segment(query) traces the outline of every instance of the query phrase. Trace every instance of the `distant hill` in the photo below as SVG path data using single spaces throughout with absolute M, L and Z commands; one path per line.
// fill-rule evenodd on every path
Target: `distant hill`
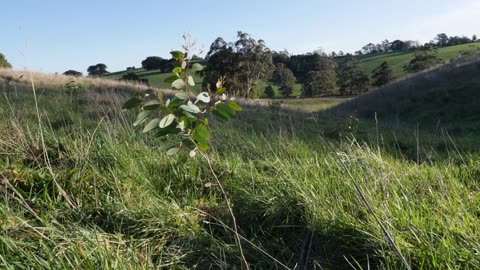
M 362 117 L 373 117 L 376 112 L 380 118 L 395 122 L 418 122 L 424 125 L 434 125 L 443 124 L 468 126 L 472 125 L 480 127 L 480 55 L 459 59 L 438 68 L 416 74 L 403 80 L 399 80 L 390 84 L 329 109 L 327 113 L 334 114 L 340 116 L 356 115 Z
M 409 74 L 404 71 L 403 67 L 408 64 L 414 55 L 414 51 L 407 51 L 405 52 L 383 53 L 354 56 L 355 59 L 359 60 L 361 68 L 370 76 L 372 75 L 372 71 L 385 61 L 391 65 L 394 72 L 397 78 L 401 78 L 406 76 Z M 438 56 L 442 59 L 447 62 L 453 59 L 460 57 L 462 53 L 478 51 L 480 52 L 480 43 L 473 43 L 446 47 L 438 49 Z M 337 58 L 337 62 L 341 62 L 343 58 Z
M 403 66 L 407 65 L 415 52 L 409 51 L 407 52 L 372 54 L 357 56 L 354 57 L 360 61 L 360 66 L 370 77 L 373 70 L 384 61 L 386 61 L 392 65 L 395 75 L 399 78 L 409 75 L 403 71 Z M 142 68 L 132 70 L 142 79 L 148 79 L 151 86 L 163 89 L 170 89 L 170 84 L 164 82 L 165 78 L 173 75 L 173 73 L 163 73 L 158 70 L 154 70 L 148 71 Z M 464 52 L 480 51 L 480 43 L 472 43 L 469 44 L 439 48 L 439 57 L 447 61 L 457 58 Z M 125 70 L 110 73 L 102 77 L 117 80 L 129 71 Z M 264 81 L 257 86 L 260 93 L 263 93 L 263 89 L 268 85 L 272 85 L 277 93 L 278 96 L 278 91 L 277 87 L 269 82 Z M 193 76 L 197 85 L 192 89 L 195 91 L 200 91 L 203 78 L 198 76 Z M 300 96 L 302 85 L 296 84 L 294 91 L 293 96 Z M 339 57 L 336 61 L 341 62 L 343 58 Z
M 164 89 L 171 89 L 170 83 L 165 83 L 164 80 L 169 77 L 175 74 L 171 73 L 163 73 L 159 70 L 146 70 L 142 68 L 137 68 L 139 69 L 131 70 L 135 73 L 142 79 L 147 79 L 150 85 L 157 88 Z M 102 78 L 118 80 L 125 74 L 130 71 L 125 70 L 107 74 Z M 198 91 L 201 89 L 201 85 L 203 81 L 202 77 L 191 74 L 193 75 L 196 86 L 193 87 L 193 89 Z

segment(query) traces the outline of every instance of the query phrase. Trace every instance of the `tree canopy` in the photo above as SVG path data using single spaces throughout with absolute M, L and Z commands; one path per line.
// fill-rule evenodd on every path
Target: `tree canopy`
M 380 86 L 384 85 L 393 80 L 395 79 L 393 70 L 391 66 L 388 62 L 385 61 L 377 67 L 373 72 L 372 78 L 374 80 L 372 84 L 377 87 Z
M 407 64 L 404 68 L 407 72 L 411 72 L 411 73 L 420 71 L 431 67 L 439 64 L 443 62 L 438 56 L 438 52 L 437 49 L 432 46 L 426 46 L 416 51 L 413 58 L 411 60 L 408 65 Z
M 273 87 L 271 85 L 267 85 L 269 86 L 265 87 L 264 91 L 264 95 L 268 98 L 272 98 L 276 95 L 275 94 Z
M 150 56 L 141 62 L 142 66 L 145 70 L 161 70 L 161 72 L 168 73 L 166 72 L 171 72 L 174 67 L 174 60 L 172 59 L 167 60 L 157 56 Z
M 68 70 L 64 72 L 63 75 L 78 77 L 80 77 L 84 75 L 81 72 L 73 70 Z
M 215 88 L 215 82 L 222 78 L 226 79 L 227 88 L 230 88 L 230 94 L 236 93 L 244 97 L 249 98 L 255 96 L 254 88 L 260 80 L 268 78 L 273 70 L 272 54 L 265 44 L 264 40 L 255 40 L 249 34 L 239 31 L 237 34 L 237 41 L 233 43 L 227 43 L 222 38 L 218 38 L 213 42 L 207 55 L 207 67 L 204 71 L 205 78 L 204 81 L 204 88 Z
M 304 81 L 304 85 L 302 95 L 306 97 L 318 96 L 323 95 L 331 94 L 335 93 L 337 76 L 336 71 L 336 64 L 334 60 L 326 57 L 323 57 L 318 60 L 320 60 L 316 70 L 311 71 L 306 74 Z
M 10 64 L 2 53 L 0 53 L 0 68 L 10 68 L 12 67 L 11 64 Z
M 352 57 L 348 57 L 339 67 L 338 79 L 340 88 L 340 94 L 355 94 L 363 92 L 368 90 L 369 82 L 369 78 L 360 68 L 358 64 L 358 60 L 357 60 Z
M 291 70 L 287 68 L 285 64 L 276 64 L 276 68 L 274 74 L 273 72 L 272 81 L 275 83 L 279 86 L 282 96 L 286 97 L 290 96 L 293 92 L 293 88 L 296 81 L 296 79 L 294 75 Z
M 89 76 L 97 76 L 102 75 L 110 72 L 106 71 L 107 67 L 105 64 L 101 63 L 98 64 L 89 66 L 87 70 Z

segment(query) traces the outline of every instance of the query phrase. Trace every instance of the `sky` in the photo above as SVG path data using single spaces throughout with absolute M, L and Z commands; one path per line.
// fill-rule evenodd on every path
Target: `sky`
M 71 69 L 85 73 L 88 66 L 103 63 L 107 65 L 110 72 L 123 70 L 132 66 L 141 67 L 141 61 L 148 56 L 160 56 L 167 59 L 171 50 L 181 49 L 183 34 L 188 33 L 206 52 L 217 36 L 229 41 L 235 41 L 237 31 L 247 32 L 257 39 L 262 39 L 271 50 L 286 50 L 293 54 L 301 54 L 321 49 L 327 52 L 335 51 L 354 52 L 370 42 L 377 43 L 385 39 L 417 40 L 422 43 L 430 41 L 439 33 L 446 33 L 450 36 L 480 34 L 480 0 L 375 0 L 304 0 L 288 1 L 282 0 L 270 1 L 254 0 L 232 1 L 206 0 L 201 1 L 107 0 L 78 0 L 74 1 L 56 0 L 1 0 L 0 50 L 15 69 L 28 69 L 50 73 L 61 72 Z

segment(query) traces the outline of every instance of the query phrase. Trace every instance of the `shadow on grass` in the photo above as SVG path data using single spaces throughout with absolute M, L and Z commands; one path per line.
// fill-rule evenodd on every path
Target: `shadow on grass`
M 382 249 L 383 244 L 355 227 L 332 220 L 326 220 L 313 226 L 304 220 L 306 214 L 302 205 L 293 198 L 282 198 L 283 203 L 277 204 L 271 207 L 254 202 L 236 202 L 235 208 L 239 226 L 247 238 L 254 239 L 255 244 L 262 248 L 293 269 L 296 264 L 303 264 L 308 269 L 313 269 L 320 267 L 320 269 L 352 269 L 351 265 L 361 266 L 364 270 L 370 266 L 374 269 L 382 263 L 382 259 L 377 252 Z M 252 246 L 245 243 L 246 252 L 249 262 L 261 269 L 276 269 L 275 263 Z

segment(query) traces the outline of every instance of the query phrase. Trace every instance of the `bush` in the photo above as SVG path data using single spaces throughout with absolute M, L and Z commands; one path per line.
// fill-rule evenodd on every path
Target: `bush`
M 269 98 L 273 98 L 275 95 L 275 93 L 273 87 L 270 85 L 268 85 L 264 90 L 264 95 Z
M 131 71 L 128 72 L 122 76 L 120 80 L 129 81 L 139 82 L 144 84 L 149 85 L 148 79 L 144 79 L 140 78 L 137 74 Z
M 431 46 L 425 46 L 425 47 L 417 51 L 414 56 L 409 63 L 409 64 L 404 67 L 405 71 L 412 73 L 418 72 L 425 69 L 429 68 L 442 63 L 444 61 L 438 57 L 438 53 L 437 49 Z
M 78 77 L 82 77 L 83 75 L 82 73 L 74 70 L 68 70 L 64 72 L 63 75 Z
M 276 64 L 276 69 L 273 75 L 273 81 L 279 85 L 280 89 L 280 91 L 283 97 L 287 97 L 291 95 L 293 91 L 293 87 L 296 81 L 296 79 L 292 71 L 289 69 L 283 64 Z
M 171 71 L 174 67 L 174 61 L 173 59 L 167 60 L 157 56 L 150 56 L 141 62 L 142 66 L 145 70 L 159 70 L 164 73 L 166 73 L 171 72 Z
M 378 87 L 386 84 L 395 79 L 393 70 L 391 66 L 388 62 L 385 61 L 377 67 L 373 72 L 373 77 L 372 75 L 373 81 L 374 79 L 373 85 Z
M 334 93 L 336 88 L 336 74 L 334 69 L 329 70 L 313 71 L 306 74 L 302 95 L 306 97 L 320 96 Z
M 356 94 L 367 91 L 370 83 L 370 79 L 359 66 L 358 60 L 352 57 L 348 57 L 340 66 L 338 76 L 338 80 L 340 88 L 340 94 L 344 95 L 345 94 L 351 95 L 352 94 Z
M 106 65 L 102 63 L 97 63 L 99 64 L 93 65 L 88 67 L 87 71 L 89 74 L 89 76 L 97 76 L 102 75 L 110 72 L 106 71 L 107 67 Z
M 6 59 L 4 55 L 0 53 L 0 68 L 9 68 L 13 67 L 11 65 Z

